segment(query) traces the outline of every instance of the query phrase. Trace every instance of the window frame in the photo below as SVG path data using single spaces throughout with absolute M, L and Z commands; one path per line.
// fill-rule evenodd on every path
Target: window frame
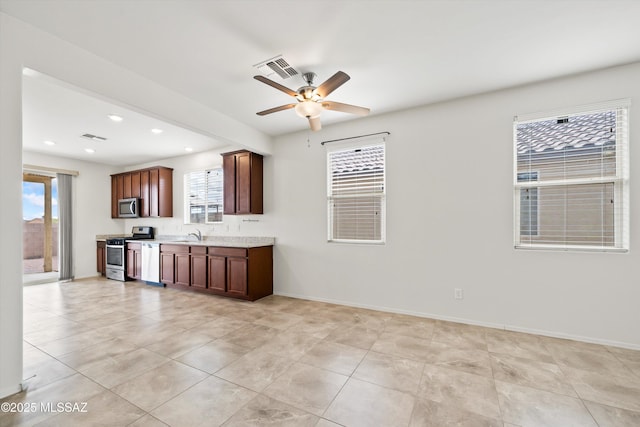
M 375 140 L 345 143 L 339 143 L 327 148 L 326 156 L 327 174 L 326 180 L 327 188 L 327 243 L 333 243 L 376 245 L 384 245 L 386 242 L 386 193 L 387 189 L 386 180 L 387 169 L 386 164 L 387 151 L 385 138 L 375 138 Z M 383 153 L 382 186 L 382 192 L 378 194 L 372 192 L 371 197 L 379 198 L 380 208 L 379 216 L 380 226 L 380 239 L 352 239 L 336 238 L 333 236 L 334 224 L 334 218 L 332 208 L 334 200 L 338 200 L 343 197 L 332 195 L 332 167 L 331 154 L 359 150 L 378 146 L 382 147 Z
M 601 103 L 566 108 L 546 112 L 515 116 L 513 124 L 513 136 L 512 141 L 513 157 L 514 249 L 539 250 L 555 250 L 585 252 L 628 252 L 629 248 L 629 146 L 630 142 L 629 135 L 630 99 L 620 99 Z M 518 171 L 517 126 L 524 123 L 558 119 L 601 112 L 614 111 L 622 111 L 624 118 L 620 119 L 616 113 L 616 120 L 624 120 L 623 125 L 616 124 L 616 171 L 615 176 L 576 178 L 570 178 L 542 181 L 518 181 L 518 174 L 525 171 Z M 541 188 L 554 186 L 559 187 L 564 186 L 568 187 L 583 184 L 609 184 L 613 184 L 614 203 L 613 224 L 613 246 L 595 245 L 576 245 L 556 243 L 537 243 L 533 242 L 523 243 L 520 231 L 520 191 L 524 188 Z M 540 227 L 540 210 L 538 205 L 538 227 Z M 538 192 L 538 204 L 541 196 Z
M 220 224 L 224 222 L 224 175 L 222 166 L 221 164 L 210 168 L 191 170 L 184 173 L 183 178 L 183 202 L 184 216 L 183 220 L 184 224 L 190 224 L 194 225 L 201 224 Z M 192 205 L 190 203 L 190 185 L 189 176 L 195 173 L 205 173 L 205 189 L 204 189 L 206 197 L 204 207 L 205 210 L 204 215 L 205 222 L 191 222 L 191 209 Z M 221 193 L 220 206 L 220 220 L 216 221 L 209 221 L 208 207 L 209 203 L 208 197 L 209 195 L 209 187 L 206 178 L 208 172 L 212 172 L 217 170 L 220 170 L 220 189 Z

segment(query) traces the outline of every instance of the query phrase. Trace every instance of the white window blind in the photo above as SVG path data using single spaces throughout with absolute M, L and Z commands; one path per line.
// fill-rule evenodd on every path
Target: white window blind
M 516 248 L 533 248 L 603 250 L 627 250 L 628 244 L 628 103 L 621 102 L 617 107 L 608 105 L 603 108 L 552 117 L 522 121 L 516 120 L 514 124 L 515 164 L 514 176 L 515 244 Z
M 223 175 L 222 168 L 190 172 L 186 174 L 184 179 L 185 187 L 185 223 L 205 223 L 218 222 L 222 221 L 223 207 Z
M 385 146 L 383 142 L 372 145 L 366 145 L 333 150 L 328 152 L 328 237 L 329 241 L 377 243 L 383 243 L 385 239 Z

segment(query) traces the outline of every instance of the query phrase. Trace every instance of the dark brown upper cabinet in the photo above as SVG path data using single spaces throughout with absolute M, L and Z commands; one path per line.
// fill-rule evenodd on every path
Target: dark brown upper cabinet
M 241 214 L 263 214 L 263 156 L 246 150 L 222 153 L 223 159 L 224 191 L 224 214 L 228 215 Z
M 173 217 L 173 169 L 159 166 L 146 169 L 138 170 L 111 175 L 112 182 L 111 201 L 111 214 L 112 218 L 118 218 L 118 208 L 117 203 L 119 199 L 134 197 L 140 198 L 139 213 L 140 217 Z

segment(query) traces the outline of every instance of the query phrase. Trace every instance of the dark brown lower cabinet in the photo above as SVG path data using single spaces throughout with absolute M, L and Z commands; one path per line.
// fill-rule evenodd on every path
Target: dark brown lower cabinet
M 126 266 L 127 272 L 127 277 L 133 279 L 141 279 L 142 264 L 141 247 L 141 243 L 127 243 L 127 262 Z
M 222 256 L 211 255 L 207 257 L 208 261 L 208 287 L 211 291 L 215 291 L 221 293 L 226 293 L 226 258 Z
M 97 265 L 97 272 L 104 276 L 106 275 L 106 241 L 97 241 L 97 257 L 96 261 Z
M 191 275 L 190 286 L 205 289 L 207 286 L 207 262 L 206 247 L 191 247 Z
M 161 282 L 170 287 L 186 290 L 191 290 L 244 299 L 253 301 L 273 293 L 273 247 L 269 246 L 253 248 L 240 248 L 193 246 L 182 246 L 180 252 L 177 247 L 181 245 L 161 245 Z

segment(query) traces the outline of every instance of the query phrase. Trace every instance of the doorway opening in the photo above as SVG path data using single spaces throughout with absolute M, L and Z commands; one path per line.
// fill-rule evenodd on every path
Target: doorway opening
M 30 284 L 52 282 L 57 281 L 59 268 L 58 257 L 58 234 L 57 181 L 56 177 L 31 173 L 23 173 L 23 284 Z

